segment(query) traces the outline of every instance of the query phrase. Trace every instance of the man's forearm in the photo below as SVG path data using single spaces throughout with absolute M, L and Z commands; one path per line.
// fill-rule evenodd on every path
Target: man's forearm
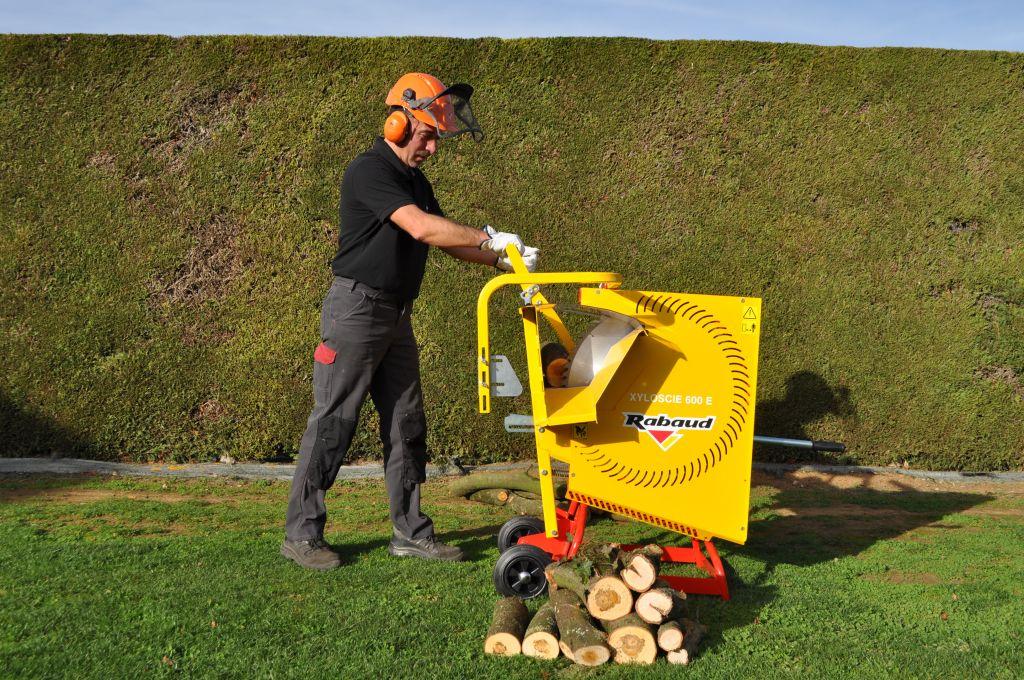
M 455 258 L 469 262 L 483 264 L 490 266 L 496 266 L 498 257 L 494 252 L 481 250 L 477 247 L 453 246 L 448 247 L 441 247 L 445 252 Z
M 425 231 L 420 240 L 430 245 L 441 247 L 458 247 L 479 249 L 480 244 L 487 240 L 487 235 L 481 230 L 470 227 L 439 216 L 427 214 L 424 221 Z
M 440 247 L 456 247 L 479 248 L 480 244 L 488 239 L 487 235 L 481 230 L 463 225 L 446 218 L 420 211 L 413 206 L 407 206 L 396 211 L 392 218 L 400 226 L 405 229 L 418 240 L 429 245 Z

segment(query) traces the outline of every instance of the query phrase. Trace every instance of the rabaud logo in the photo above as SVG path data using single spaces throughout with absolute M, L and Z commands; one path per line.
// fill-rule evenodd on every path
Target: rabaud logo
M 681 439 L 685 430 L 709 431 L 713 428 L 716 416 L 709 416 L 702 418 L 689 418 L 675 417 L 664 414 L 653 415 L 637 413 L 624 413 L 625 419 L 624 426 L 634 428 L 650 435 L 662 450 L 666 451 Z

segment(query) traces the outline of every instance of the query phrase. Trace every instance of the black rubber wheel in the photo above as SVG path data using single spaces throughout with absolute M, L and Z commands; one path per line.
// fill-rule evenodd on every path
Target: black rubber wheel
M 522 515 L 514 517 L 506 522 L 499 531 L 497 537 L 498 548 L 501 553 L 516 545 L 521 537 L 532 534 L 543 533 L 545 529 L 544 521 L 535 517 Z
M 525 600 L 541 595 L 546 591 L 548 585 L 543 571 L 551 561 L 550 556 L 538 547 L 527 545 L 516 545 L 501 554 L 494 568 L 493 579 L 496 590 L 504 596 L 517 597 Z

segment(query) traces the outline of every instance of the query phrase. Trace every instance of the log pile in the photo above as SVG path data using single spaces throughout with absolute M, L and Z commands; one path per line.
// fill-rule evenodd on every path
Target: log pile
M 451 496 L 465 498 L 471 501 L 508 508 L 515 514 L 541 517 L 543 513 L 542 509 L 539 476 L 536 468 L 525 468 L 520 470 L 502 471 L 478 470 L 457 479 L 451 485 Z M 561 508 L 566 506 L 566 480 L 555 479 L 555 501 Z M 633 521 L 629 518 L 595 508 L 590 508 L 589 513 L 592 518 L 610 516 L 614 521 L 626 522 Z
M 505 598 L 497 603 L 485 644 L 485 652 L 506 655 L 520 653 L 540 659 L 555 659 L 562 655 L 580 665 L 595 666 L 610 662 L 625 664 L 653 664 L 661 654 L 671 664 L 690 664 L 707 631 L 706 627 L 688 618 L 685 595 L 674 590 L 659 577 L 662 549 L 652 545 L 631 551 L 623 551 L 613 545 L 583 546 L 575 559 L 551 564 L 545 570 L 550 596 L 530 617 L 525 606 L 514 598 Z
M 506 471 L 477 471 L 455 480 L 451 486 L 451 492 L 454 497 L 462 497 L 477 502 L 510 508 L 515 514 L 542 516 L 540 483 L 535 468 Z M 565 482 L 557 482 L 555 488 L 556 501 L 565 500 Z

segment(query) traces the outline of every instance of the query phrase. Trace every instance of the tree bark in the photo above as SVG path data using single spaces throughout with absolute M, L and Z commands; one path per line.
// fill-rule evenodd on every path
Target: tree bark
M 476 491 L 472 493 L 468 496 L 468 500 L 496 506 L 503 506 L 509 501 L 510 493 L 507 489 L 490 488 Z
M 561 641 L 571 653 L 566 655 L 577 663 L 586 666 L 595 666 L 600 665 L 608 661 L 610 657 L 610 651 L 605 641 L 605 636 L 603 632 L 594 627 L 586 613 L 578 604 L 563 601 L 555 606 L 555 615 Z
M 496 602 L 491 624 L 488 630 L 484 648 L 485 653 L 512 656 L 521 653 L 521 643 L 529 618 L 529 613 L 521 599 L 513 597 L 506 597 Z
M 698 647 L 703 637 L 707 631 L 706 627 L 689 619 L 683 619 L 682 623 L 684 630 L 684 640 L 682 648 L 672 651 L 667 652 L 666 657 L 668 663 L 686 665 L 690 663 L 696 655 Z
M 541 606 L 526 629 L 522 645 L 522 653 L 527 656 L 546 659 L 554 659 L 559 655 L 558 630 L 555 615 L 555 607 L 550 599 Z
M 581 604 L 586 602 L 586 590 L 584 578 L 577 569 L 578 565 L 573 561 L 564 561 L 550 564 L 545 570 L 545 576 L 549 584 L 552 595 L 560 589 L 565 589 L 576 595 Z
M 660 570 L 661 560 L 664 550 L 656 545 L 647 545 L 642 548 L 626 553 L 620 559 L 623 567 L 620 573 L 622 579 L 631 590 L 640 593 L 644 592 L 651 588 L 657 579 Z
M 540 489 L 539 481 L 528 476 L 523 469 L 513 471 L 482 471 L 474 472 L 466 476 L 455 479 L 451 486 L 451 493 L 455 496 L 467 496 L 476 491 L 484 489 L 497 489 L 520 490 L 539 493 Z
M 541 500 L 532 499 L 522 496 L 520 491 L 511 491 L 506 506 L 512 508 L 516 513 L 524 515 L 539 516 L 543 515 L 543 508 Z
M 623 617 L 610 621 L 603 621 L 602 625 L 608 634 L 608 643 L 615 651 L 614 662 L 619 663 L 629 663 L 650 664 L 655 661 L 658 651 L 652 626 L 641 619 L 633 612 Z
M 618 576 L 617 551 L 616 546 L 599 546 L 587 550 L 585 557 L 592 562 L 594 574 L 588 583 L 586 604 L 588 610 L 594 617 L 603 621 L 617 619 L 629 613 L 633 607 L 633 594 Z
M 451 495 L 456 496 L 467 497 L 474 492 L 484 489 L 506 489 L 512 491 L 523 491 L 540 494 L 540 481 L 536 478 L 532 477 L 524 470 L 514 470 L 512 471 L 478 471 L 454 480 L 451 486 Z M 555 498 L 563 498 L 566 490 L 566 481 L 555 481 Z

